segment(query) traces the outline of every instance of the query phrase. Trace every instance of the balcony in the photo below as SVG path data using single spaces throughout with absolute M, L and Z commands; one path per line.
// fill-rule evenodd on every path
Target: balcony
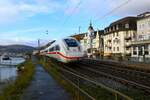
M 131 47 L 131 43 L 126 43 L 125 46 L 127 48 Z
M 132 45 L 145 44 L 150 44 L 150 39 L 146 40 L 142 40 L 132 41 Z
M 125 36 L 125 40 L 131 40 L 132 39 L 131 36 Z
M 111 39 L 106 40 L 109 42 L 111 42 Z
M 111 44 L 107 44 L 104 46 L 111 48 L 113 46 Z

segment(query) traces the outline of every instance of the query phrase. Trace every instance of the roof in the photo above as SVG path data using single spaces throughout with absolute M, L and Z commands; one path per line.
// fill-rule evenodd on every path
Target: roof
M 78 40 L 79 40 L 83 39 L 86 33 L 79 33 L 81 34 L 77 34 L 70 36 L 76 38 Z
M 126 17 L 118 20 L 112 23 L 107 27 L 105 29 L 105 35 L 113 32 L 125 31 L 130 30 L 136 30 L 137 26 L 136 25 L 137 17 L 135 17 L 129 16 L 131 17 Z M 126 23 L 127 24 L 129 24 L 129 28 L 125 28 Z
M 86 32 L 85 33 L 77 34 L 76 34 L 70 37 L 74 37 L 78 40 L 82 40 L 84 38 L 85 34 L 89 34 Z M 99 35 L 103 35 L 104 34 L 104 30 L 99 30 L 98 33 Z M 94 36 L 96 36 L 97 32 L 98 31 L 94 31 Z
M 124 24 L 132 21 L 136 21 L 137 19 L 137 17 L 126 17 L 121 19 L 120 19 L 110 24 L 110 26 L 113 26 L 119 24 Z
M 94 30 L 94 29 L 91 22 L 90 23 L 90 27 L 89 25 L 88 30 Z
M 138 17 L 138 20 L 143 20 L 141 19 L 149 18 L 150 16 L 150 12 L 147 12 L 140 14 L 136 17 Z

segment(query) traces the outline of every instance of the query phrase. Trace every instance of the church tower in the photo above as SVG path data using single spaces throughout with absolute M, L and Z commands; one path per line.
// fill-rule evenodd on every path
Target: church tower
M 94 31 L 91 21 L 90 24 L 88 28 L 88 35 L 91 39 L 94 34 Z
M 90 23 L 90 24 L 88 28 L 87 41 L 88 44 L 87 49 L 93 48 L 92 47 L 92 41 L 94 37 L 94 29 L 91 22 Z

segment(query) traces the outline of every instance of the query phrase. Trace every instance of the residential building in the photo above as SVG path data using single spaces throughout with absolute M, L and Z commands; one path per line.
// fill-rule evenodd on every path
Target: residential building
M 88 32 L 80 34 L 77 34 L 72 37 L 75 37 L 80 42 L 85 53 L 86 55 L 87 53 L 88 57 L 93 56 L 102 56 L 103 54 L 103 36 L 104 32 L 105 31 L 101 30 L 94 31 L 94 29 L 91 23 L 90 24 L 88 28 Z
M 138 17 L 137 24 L 137 35 L 134 39 L 132 43 L 132 56 L 133 60 L 138 61 L 150 61 L 150 12 L 146 12 L 146 13 L 141 14 L 136 17 Z
M 130 57 L 131 53 L 131 41 L 134 36 L 135 36 L 136 32 L 136 22 L 137 18 L 135 17 L 126 17 L 124 18 L 123 18 L 110 24 L 109 26 L 105 28 L 104 33 L 104 56 L 107 57 L 112 57 L 117 58 L 119 57 L 126 58 Z

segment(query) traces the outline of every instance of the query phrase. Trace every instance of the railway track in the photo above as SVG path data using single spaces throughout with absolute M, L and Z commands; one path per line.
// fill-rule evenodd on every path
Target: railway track
M 147 80 L 149 76 L 146 76 L 150 74 L 148 73 L 141 72 L 140 74 L 143 74 L 142 78 L 140 75 L 138 75 L 134 76 L 134 75 L 140 73 L 138 72 L 140 71 L 135 71 L 133 75 L 133 71 L 135 70 L 129 70 L 125 69 L 125 72 L 123 69 L 119 68 L 117 69 L 116 67 L 115 69 L 109 66 L 109 67 L 105 65 L 104 67 L 104 65 L 100 67 L 97 65 L 94 64 L 90 65 L 86 63 L 88 62 L 84 63 L 83 62 L 78 65 L 75 65 L 78 67 L 70 67 L 73 69 L 66 68 L 68 69 L 76 73 L 76 74 L 80 74 L 80 75 L 88 77 L 92 79 L 100 77 L 103 77 L 114 80 L 130 87 L 142 90 L 142 91 L 150 93 L 150 87 L 149 80 Z
M 72 66 L 68 66 L 67 64 L 67 66 L 63 64 L 59 64 L 59 66 L 61 66 L 59 69 L 61 73 L 65 76 L 70 80 L 76 84 L 79 84 L 78 81 L 81 81 L 82 84 L 82 82 L 85 83 L 83 82 L 87 83 L 90 82 L 96 84 L 96 87 L 99 86 L 106 89 L 107 91 L 112 92 L 113 95 L 116 94 L 116 99 L 114 100 L 133 100 L 133 99 L 126 95 L 120 92 L 109 87 L 106 87 L 108 86 L 102 84 L 95 80 L 97 79 L 94 79 L 95 75 L 96 74 L 92 72 L 91 74 L 87 73 L 87 71 L 83 71 L 83 72 L 81 71 L 79 66 L 77 67 L 76 65 Z M 73 73 L 73 75 L 76 75 L 82 79 L 85 79 L 84 80 L 84 81 L 82 80 L 82 81 L 79 79 L 67 73 Z M 78 68 L 80 69 L 75 69 Z
M 89 61 L 84 61 L 82 62 L 78 65 L 82 68 L 84 68 L 84 70 L 91 70 L 93 72 L 98 73 L 102 76 L 104 76 L 108 78 L 112 78 L 112 79 L 116 80 L 125 84 L 132 85 L 132 86 L 137 88 L 140 89 L 141 89 L 150 93 L 150 73 L 148 72 L 139 71 L 131 69 L 127 69 L 126 67 L 117 67 L 113 65 L 113 66 L 108 64 L 107 66 L 107 64 L 103 64 L 98 62 L 99 63 L 89 63 Z
M 100 63 L 91 63 L 88 61 L 82 61 L 82 62 L 70 65 L 59 64 L 59 66 L 60 66 L 64 69 L 76 74 L 93 81 L 96 82 L 100 83 L 97 79 L 102 77 L 108 79 L 118 82 L 124 85 L 125 86 L 135 89 L 135 88 L 141 90 L 149 95 L 150 91 L 150 87 L 148 83 L 149 83 L 148 79 L 150 78 L 150 73 L 137 70 L 129 69 L 125 67 L 114 66 Z M 77 79 L 69 75 L 65 75 L 71 80 L 74 81 Z M 64 75 L 66 74 L 64 73 L 63 73 Z M 77 82 L 76 84 L 78 84 Z
M 84 68 L 90 68 L 98 70 L 100 72 L 108 73 L 114 76 L 120 77 L 126 79 L 126 80 L 130 80 L 138 83 L 141 84 L 148 86 L 150 86 L 150 82 L 149 78 L 150 80 L 150 75 L 148 74 L 143 74 L 141 75 L 140 73 L 136 73 L 133 71 L 125 69 L 127 70 L 125 70 L 121 69 L 121 70 L 117 68 L 108 67 L 107 65 L 98 65 L 100 66 L 96 65 L 92 65 L 92 66 L 88 64 L 85 64 L 81 63 L 80 66 L 87 66 Z

